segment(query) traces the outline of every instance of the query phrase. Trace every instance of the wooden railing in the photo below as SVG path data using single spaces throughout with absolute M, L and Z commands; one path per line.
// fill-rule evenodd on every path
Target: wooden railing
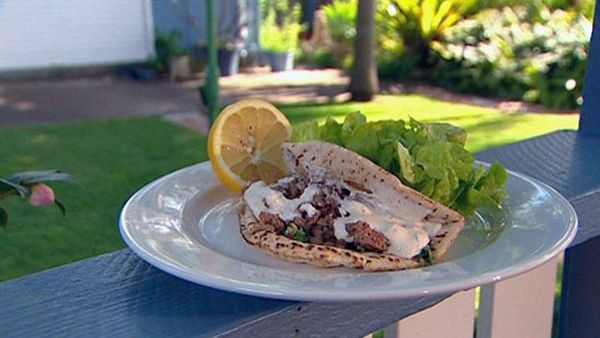
M 557 258 L 525 274 L 490 285 L 482 286 L 477 321 L 474 312 L 475 290 L 468 290 L 456 293 L 389 301 L 350 303 L 303 303 L 274 300 L 228 293 L 189 283 L 155 269 L 126 249 L 29 276 L 0 283 L 0 337 L 201 337 L 208 336 L 231 337 L 361 337 L 383 327 L 386 337 L 472 337 L 475 329 L 478 337 L 550 337 Z M 578 214 L 579 230 L 574 240 L 564 254 L 564 267 L 558 333 L 560 337 L 596 337 L 600 331 L 600 294 L 597 290 L 600 277 L 600 94 L 600 30 L 595 20 L 584 92 L 585 101 L 579 131 L 562 131 L 477 154 L 483 161 L 499 160 L 510 169 L 532 176 L 554 187 L 571 202 Z M 600 18 L 600 6 L 596 6 L 596 17 Z
M 172 337 L 207 336 L 236 337 L 360 337 L 382 328 L 388 336 L 413 337 L 472 337 L 475 328 L 479 337 L 548 337 L 551 329 L 556 259 L 531 272 L 481 288 L 480 307 L 476 325 L 473 308 L 475 294 L 473 290 L 411 299 L 349 303 L 301 303 L 246 296 L 220 291 L 189 283 L 157 270 L 126 249 L 29 276 L 0 283 L 0 337 L 49 336 L 53 337 L 82 336 L 136 337 L 143 336 Z M 600 330 L 600 322 L 595 318 L 600 311 L 600 295 L 597 291 L 597 282 L 600 278 L 600 185 L 600 134 L 587 131 L 563 131 L 479 153 L 478 157 L 485 161 L 499 160 L 510 169 L 532 176 L 551 185 L 565 196 L 575 208 L 579 219 L 578 233 L 565 254 L 559 330 L 560 337 L 595 337 Z M 399 320 L 401 324 L 389 326 Z
M 557 265 L 563 260 L 561 254 L 536 269 L 511 279 L 484 286 L 480 290 L 478 313 L 476 313 L 476 289 L 466 290 L 455 294 L 436 305 L 386 327 L 383 331 L 384 338 L 429 337 L 467 337 L 488 338 L 517 337 L 550 337 L 552 332 Z

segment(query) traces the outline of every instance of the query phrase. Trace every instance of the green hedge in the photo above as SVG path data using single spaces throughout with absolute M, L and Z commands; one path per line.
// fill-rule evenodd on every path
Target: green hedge
M 582 86 L 592 23 L 583 16 L 576 13 L 559 10 L 542 12 L 539 17 L 531 18 L 531 12 L 523 8 L 512 9 L 507 7 L 501 10 L 489 10 L 483 11 L 472 18 L 461 22 L 446 32 L 443 42 L 434 44 L 428 80 L 461 92 L 467 92 L 540 103 L 551 108 L 575 108 L 582 103 Z
M 539 103 L 552 108 L 570 109 L 577 108 L 582 102 L 582 87 L 590 35 L 594 0 L 583 0 L 574 5 L 565 0 L 533 0 L 524 5 L 515 0 L 486 0 L 476 1 L 436 0 L 382 0 L 377 2 L 377 31 L 378 49 L 377 54 L 378 72 L 381 79 L 417 80 L 429 82 L 460 92 Z M 332 43 L 315 51 L 304 53 L 301 58 L 306 64 L 321 68 L 334 66 L 340 68 L 349 69 L 352 61 L 351 46 L 354 35 L 353 29 L 356 15 L 356 0 L 334 0 L 330 5 L 324 6 Z M 428 16 L 437 20 L 425 20 Z

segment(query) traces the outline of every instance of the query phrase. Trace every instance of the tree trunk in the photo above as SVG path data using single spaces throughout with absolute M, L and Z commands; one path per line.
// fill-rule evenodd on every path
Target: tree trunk
M 379 86 L 376 67 L 375 21 L 375 0 L 359 0 L 356 27 L 357 32 L 354 44 L 354 62 L 351 71 L 351 80 L 349 88 L 352 95 L 352 100 L 357 101 L 370 101 L 374 95 L 379 91 Z

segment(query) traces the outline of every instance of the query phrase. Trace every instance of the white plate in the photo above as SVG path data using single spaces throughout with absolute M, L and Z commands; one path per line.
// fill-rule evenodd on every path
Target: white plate
M 467 224 L 443 262 L 423 268 L 405 271 L 370 273 L 344 268 L 321 268 L 281 261 L 246 244 L 239 233 L 239 224 L 234 211 L 236 197 L 218 182 L 208 161 L 175 172 L 150 183 L 132 196 L 123 208 L 120 219 L 121 234 L 128 246 L 142 258 L 158 268 L 186 280 L 214 288 L 246 294 L 282 299 L 320 301 L 347 301 L 404 298 L 461 290 L 507 278 L 534 268 L 566 248 L 576 233 L 577 219 L 575 212 L 566 199 L 546 185 L 530 178 L 511 172 L 507 188 L 510 195 L 502 212 L 485 213 L 468 219 Z

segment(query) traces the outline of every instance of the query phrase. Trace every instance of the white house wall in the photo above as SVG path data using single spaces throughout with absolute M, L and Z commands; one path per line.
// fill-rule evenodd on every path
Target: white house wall
M 146 60 L 150 56 L 154 54 L 154 39 L 151 3 L 147 0 L 0 0 L 0 71 L 56 67 L 122 63 Z

